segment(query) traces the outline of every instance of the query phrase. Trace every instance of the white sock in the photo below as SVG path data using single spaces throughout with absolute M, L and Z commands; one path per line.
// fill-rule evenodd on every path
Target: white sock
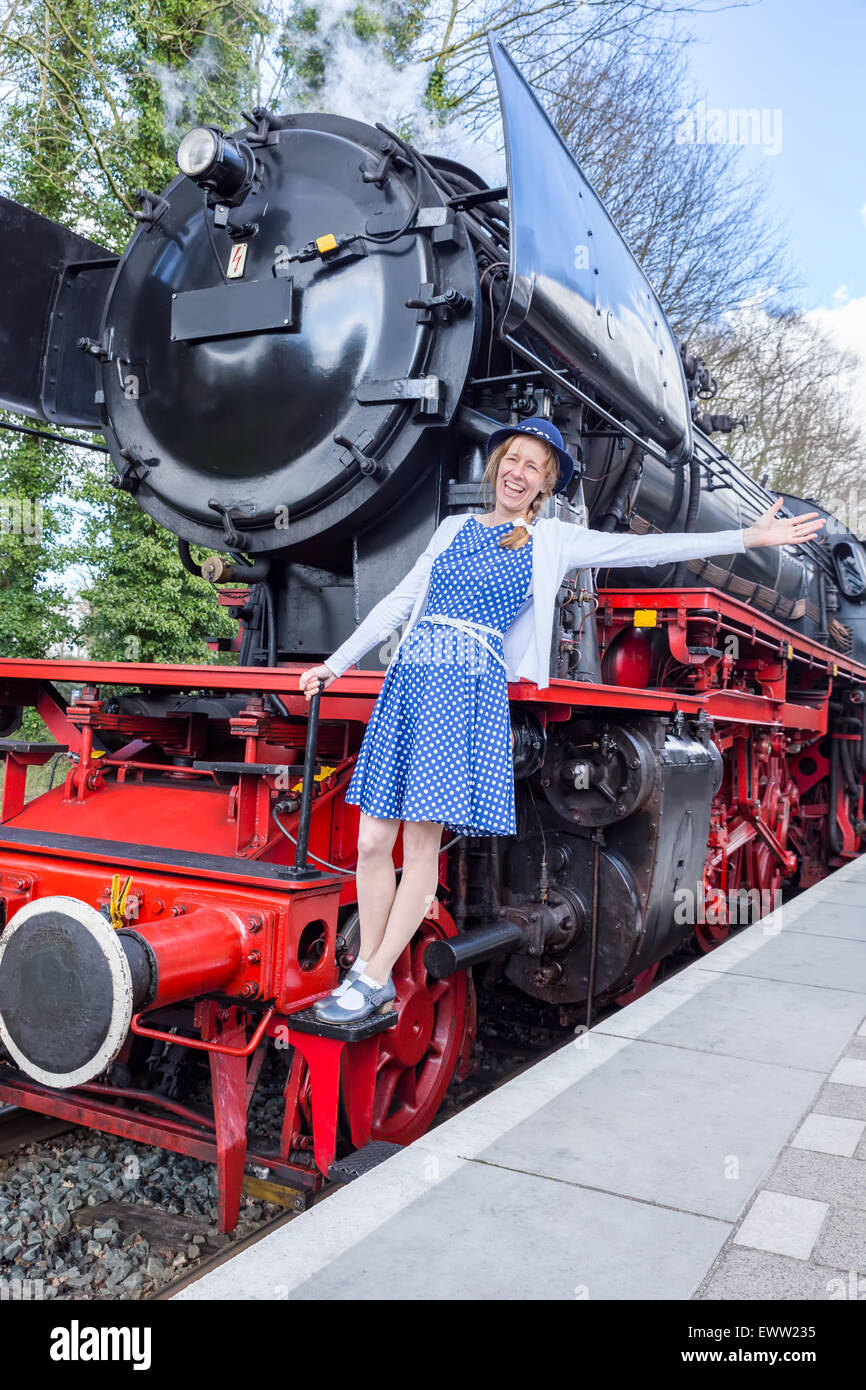
M 366 1002 L 364 997 L 355 987 L 351 987 L 337 999 L 338 1006 L 349 1011 L 361 1006 Z M 379 983 L 363 973 L 359 977 L 364 983 L 376 989 L 381 987 Z
M 349 975 L 353 972 L 356 977 L 366 968 L 367 961 L 360 957 L 358 957 L 344 978 L 332 993 L 336 994 L 340 998 L 350 987 Z

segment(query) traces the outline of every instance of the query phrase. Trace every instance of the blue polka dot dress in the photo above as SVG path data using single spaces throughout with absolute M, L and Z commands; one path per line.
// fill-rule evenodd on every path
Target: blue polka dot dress
M 510 626 L 531 586 L 532 539 L 517 550 L 501 549 L 498 542 L 511 528 L 511 522 L 489 527 L 470 515 L 449 546 L 434 559 L 424 612 L 396 649 L 367 726 L 345 800 L 372 816 L 405 820 L 443 822 L 450 831 L 472 835 L 516 834 L 513 764 L 506 674 L 502 661 L 502 633 Z M 482 626 L 480 636 L 456 625 L 434 621 L 435 616 Z

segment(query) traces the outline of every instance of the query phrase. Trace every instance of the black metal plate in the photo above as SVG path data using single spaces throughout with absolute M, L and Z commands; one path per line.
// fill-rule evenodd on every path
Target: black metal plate
M 287 331 L 294 327 L 293 278 L 273 278 L 223 284 L 204 289 L 178 292 L 172 296 L 171 341 L 204 341 L 270 331 Z
M 329 1180 L 345 1184 L 367 1173 L 397 1153 L 401 1152 L 403 1146 L 385 1141 L 372 1141 L 332 1164 L 327 1175 Z
M 287 1025 L 288 1029 L 349 1042 L 357 1042 L 395 1026 L 398 1016 L 396 1008 L 385 1014 L 374 1013 L 363 1019 L 336 1024 L 321 1020 L 316 1015 L 314 1010 L 310 1008 L 288 1016 Z
M 103 1045 L 112 1016 L 113 986 L 106 958 L 89 931 L 71 915 L 49 910 L 33 917 L 11 936 L 5 949 L 0 976 L 0 1003 L 6 1028 L 22 1054 L 47 1072 L 65 1074 L 89 1062 Z
M 98 426 L 101 417 L 93 400 L 99 379 L 95 362 L 75 346 L 78 336 L 98 337 L 102 307 L 116 262 L 105 248 L 4 197 L 0 197 L 0 263 L 4 267 L 0 285 L 0 407 L 74 427 Z

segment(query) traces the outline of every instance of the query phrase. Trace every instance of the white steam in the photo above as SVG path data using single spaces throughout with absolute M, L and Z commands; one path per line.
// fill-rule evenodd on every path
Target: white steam
M 198 120 L 199 107 L 210 105 L 211 93 L 219 99 L 221 59 L 219 46 L 214 38 L 207 35 L 183 68 L 174 68 L 148 60 L 145 68 L 159 83 L 167 133 L 172 138 L 178 138 Z

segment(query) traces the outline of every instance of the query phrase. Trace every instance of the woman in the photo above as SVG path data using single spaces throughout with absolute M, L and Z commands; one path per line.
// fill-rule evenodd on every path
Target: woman
M 809 540 L 824 524 L 816 512 L 779 520 L 780 499 L 746 530 L 642 536 L 591 531 L 551 517 L 534 520 L 548 498 L 569 484 L 575 466 L 555 425 L 535 416 L 492 432 L 482 487 L 491 486 L 496 505 L 487 513 L 445 518 L 410 572 L 327 661 L 303 672 L 298 681 L 308 700 L 409 619 L 409 624 L 390 663 L 363 740 L 344 800 L 361 807 L 356 878 L 361 935 L 359 956 L 345 980 L 314 1008 L 321 1019 L 345 1023 L 391 1009 L 396 995 L 390 971 L 428 911 L 438 884 L 438 858 L 443 828 L 471 835 L 516 834 L 507 680 L 529 679 L 542 689 L 549 684 L 549 658 L 556 597 L 565 573 L 588 566 L 661 564 Z M 397 888 L 392 849 L 403 821 L 403 874 Z

